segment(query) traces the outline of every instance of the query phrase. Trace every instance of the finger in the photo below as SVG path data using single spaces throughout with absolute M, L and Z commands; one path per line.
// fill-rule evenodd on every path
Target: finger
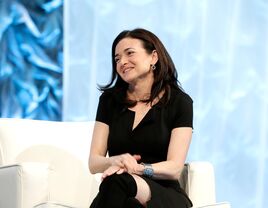
M 109 168 L 104 171 L 102 175 L 102 179 L 106 178 L 106 177 L 111 175 L 117 172 L 120 168 L 119 166 L 110 166 Z
M 134 155 L 126 154 L 122 157 L 123 159 L 123 163 L 126 167 L 126 165 L 130 165 L 132 166 L 137 163 L 137 158 L 138 160 L 140 156 L 138 155 Z
M 116 165 L 122 167 L 124 166 L 123 159 L 122 160 L 121 158 L 117 160 L 115 164 Z
M 142 158 L 140 157 L 142 156 L 134 154 L 133 156 L 137 162 L 138 161 Z
M 114 156 L 112 161 L 112 165 L 114 166 L 118 166 L 123 167 L 123 162 L 122 164 L 123 159 L 122 155 L 117 155 L 119 156 Z
M 125 172 L 126 171 L 122 168 L 120 169 L 115 173 L 117 174 L 121 174 Z
M 105 174 L 104 172 L 101 177 L 101 180 L 104 180 L 107 176 L 106 172 Z

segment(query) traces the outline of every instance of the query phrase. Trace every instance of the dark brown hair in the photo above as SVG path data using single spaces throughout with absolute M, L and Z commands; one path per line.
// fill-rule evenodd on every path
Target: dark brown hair
M 155 63 L 156 69 L 153 71 L 154 75 L 154 82 L 151 91 L 150 98 L 146 102 L 152 102 L 159 94 L 164 89 L 165 93 L 162 100 L 165 104 L 169 100 L 170 96 L 170 91 L 171 87 L 181 89 L 177 79 L 177 72 L 174 64 L 170 56 L 162 43 L 156 35 L 149 31 L 141 28 L 139 28 L 132 30 L 126 30 L 121 32 L 115 39 L 112 45 L 112 76 L 110 82 L 106 85 L 100 87 L 100 90 L 104 91 L 108 90 L 112 88 L 126 92 L 128 85 L 118 74 L 116 70 L 116 63 L 114 58 L 115 56 L 115 49 L 117 45 L 121 40 L 125 38 L 129 38 L 138 39 L 142 41 L 144 48 L 150 55 L 155 49 L 158 55 L 158 60 L 156 64 Z

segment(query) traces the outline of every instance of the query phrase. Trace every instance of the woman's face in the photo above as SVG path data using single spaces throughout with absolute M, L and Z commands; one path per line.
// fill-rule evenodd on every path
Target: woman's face
M 156 63 L 157 61 L 157 53 L 154 51 L 150 54 L 147 53 L 143 46 L 143 42 L 141 40 L 132 38 L 124 38 L 118 43 L 115 49 L 115 57 L 114 57 L 116 64 L 116 68 L 117 72 L 124 81 L 130 84 L 136 83 L 137 81 L 141 79 L 145 79 L 152 75 L 153 75 L 153 73 L 151 69 L 151 65 Z

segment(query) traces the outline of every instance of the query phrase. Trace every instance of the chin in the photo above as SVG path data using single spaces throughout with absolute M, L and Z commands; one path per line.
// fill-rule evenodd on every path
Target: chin
M 135 81 L 135 79 L 131 78 L 122 77 L 123 81 L 124 81 L 129 84 L 133 84 Z

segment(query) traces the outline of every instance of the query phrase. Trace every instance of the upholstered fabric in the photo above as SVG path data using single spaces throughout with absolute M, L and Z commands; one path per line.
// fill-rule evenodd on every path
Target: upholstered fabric
M 48 203 L 43 203 L 36 206 L 33 208 L 74 208 L 76 207 L 72 207 L 64 205 L 57 203 L 50 202 Z
M 186 191 L 191 199 L 195 202 L 195 204 L 199 206 L 203 206 L 210 203 L 216 203 L 215 184 L 215 179 L 213 167 L 210 163 L 206 162 L 192 162 L 189 164 L 187 164 L 187 179 L 185 180 L 187 183 L 186 188 L 185 186 Z
M 90 145 L 94 122 L 64 122 L 12 119 L 0 119 L 0 208 L 56 208 L 60 207 L 83 208 L 88 208 L 91 202 L 97 193 L 100 180 L 100 175 L 93 175 L 88 172 L 88 157 L 90 149 Z M 207 162 L 191 162 L 186 164 L 179 180 L 182 186 L 189 195 L 195 207 L 222 208 L 229 208 L 229 203 L 224 203 L 216 204 L 215 193 L 215 183 L 213 166 Z
M 217 203 L 203 206 L 199 206 L 197 207 L 195 206 L 191 208 L 231 208 L 230 204 L 227 202 L 221 202 L 223 203 Z
M 67 151 L 79 158 L 87 167 L 87 161 L 90 145 L 91 138 L 93 127 L 93 122 L 60 122 L 44 121 L 21 119 L 0 119 L 0 165 L 13 163 L 16 161 L 16 157 L 23 151 L 29 147 L 34 145 L 45 144 L 54 146 Z
M 88 207 L 93 197 L 94 193 L 98 190 L 96 185 L 92 188 L 91 184 L 95 177 L 89 173 L 87 165 L 93 122 L 61 122 L 43 121 L 16 119 L 0 119 L 0 165 L 1 169 L 12 164 L 18 164 L 20 168 L 17 168 L 19 176 L 23 179 L 32 171 L 19 171 L 25 169 L 24 164 L 27 162 L 39 163 L 48 165 L 47 177 L 45 181 L 48 187 L 43 195 L 47 196 L 39 200 L 32 196 L 33 189 L 37 188 L 29 186 L 18 187 L 18 185 L 12 186 L 17 188 L 14 190 L 10 190 L 10 196 L 14 197 L 11 193 L 20 190 L 20 192 L 16 192 L 17 196 L 15 201 L 20 201 L 20 205 L 1 206 L 4 201 L 0 200 L 0 207 L 11 208 L 21 207 L 22 208 L 50 201 L 57 202 L 68 206 L 79 207 Z M 29 196 L 35 204 L 30 204 L 24 199 L 28 199 Z M 1 188 L 8 186 L 0 186 L 0 192 L 5 190 Z M 0 185 L 4 179 L 0 177 Z M 21 180 L 19 177 L 15 180 Z M 7 170 L 11 168 L 5 168 Z
M 49 164 L 45 163 L 22 163 L 18 164 L 0 167 L 0 208 L 21 208 L 32 207 L 36 204 L 40 203 L 49 199 L 49 193 L 48 195 L 49 187 L 48 181 L 49 173 Z

